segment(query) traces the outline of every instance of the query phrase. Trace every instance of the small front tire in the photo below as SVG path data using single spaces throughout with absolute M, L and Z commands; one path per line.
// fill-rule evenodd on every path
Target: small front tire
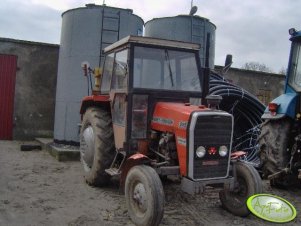
M 125 193 L 126 203 L 131 220 L 137 225 L 146 226 L 154 226 L 159 225 L 162 219 L 164 211 L 164 196 L 163 187 L 160 179 L 158 175 L 154 169 L 149 166 L 143 165 L 138 165 L 131 168 L 126 178 L 125 187 Z
M 250 212 L 247 207 L 246 200 L 251 196 L 262 192 L 262 182 L 260 177 L 258 173 L 253 166 L 243 162 L 236 162 L 234 167 L 236 171 L 236 182 L 237 182 L 233 191 L 228 190 L 224 190 L 219 193 L 220 199 L 223 207 L 227 210 L 235 215 L 244 217 L 250 214 Z

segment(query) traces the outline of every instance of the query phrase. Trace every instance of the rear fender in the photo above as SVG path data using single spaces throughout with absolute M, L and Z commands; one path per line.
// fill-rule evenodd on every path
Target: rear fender
M 84 97 L 82 101 L 80 110 L 80 114 L 83 115 L 87 109 L 88 108 L 94 106 L 101 107 L 105 107 L 105 109 L 109 110 L 110 108 L 110 103 L 109 96 L 107 95 L 91 95 L 93 96 L 88 96 Z
M 124 189 L 124 188 L 126 177 L 128 173 L 131 168 L 137 165 L 149 165 L 151 160 L 146 156 L 142 154 L 138 153 L 131 156 L 127 159 L 125 161 L 122 167 L 121 172 L 120 184 L 120 188 L 123 193 Z
M 241 157 L 245 156 L 247 153 L 243 151 L 234 151 L 236 152 L 232 152 L 231 155 L 231 160 L 239 159 Z
M 296 93 L 285 93 L 287 94 L 283 94 L 272 101 L 272 103 L 275 103 L 279 105 L 278 110 L 277 108 L 277 113 L 276 115 L 272 115 L 268 109 L 268 106 L 265 110 L 264 114 L 262 115 L 262 119 L 279 119 L 284 117 L 287 116 L 293 119 L 295 118 L 296 111 L 296 107 L 298 94 Z

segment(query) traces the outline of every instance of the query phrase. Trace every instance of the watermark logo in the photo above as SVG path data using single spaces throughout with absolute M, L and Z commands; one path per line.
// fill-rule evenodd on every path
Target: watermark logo
M 255 215 L 260 218 L 271 222 L 282 223 L 288 222 L 293 220 L 296 216 L 297 214 L 296 210 L 293 205 L 286 200 L 277 196 L 272 195 L 268 194 L 257 194 L 248 198 L 247 202 L 247 206 L 250 211 Z

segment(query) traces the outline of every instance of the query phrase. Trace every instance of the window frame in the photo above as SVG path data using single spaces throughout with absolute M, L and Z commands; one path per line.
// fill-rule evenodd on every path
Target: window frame
M 117 51 L 115 51 L 114 58 L 113 70 L 111 78 L 110 89 L 110 90 L 114 90 L 115 92 L 119 92 L 126 93 L 129 87 L 129 75 L 130 77 L 129 68 L 129 52 L 130 52 L 129 48 L 124 48 Z M 127 51 L 126 58 L 126 74 L 124 75 L 125 77 L 125 87 L 121 88 L 117 87 L 118 88 L 113 87 L 113 77 L 116 76 L 116 65 L 117 67 L 116 59 L 118 54 L 123 52 L 126 51 Z
M 103 73 L 101 77 L 101 84 L 100 91 L 102 95 L 109 95 L 109 94 L 111 91 L 112 90 L 119 92 L 123 92 L 127 93 L 129 88 L 129 77 L 131 76 L 130 71 L 131 66 L 129 65 L 130 55 L 131 50 L 130 49 L 128 45 L 123 47 L 108 53 L 109 54 L 106 54 L 103 64 Z M 115 60 L 116 62 L 116 55 L 123 51 L 127 51 L 127 66 L 126 83 L 126 87 L 122 89 L 113 89 L 112 86 L 113 76 L 115 72 L 116 65 Z M 112 55 L 113 55 L 113 66 L 112 71 L 110 75 L 108 86 L 108 91 L 107 89 L 104 93 L 103 88 L 103 84 L 105 65 L 108 56 Z
M 288 79 L 288 84 L 292 87 L 298 92 L 301 92 L 301 41 L 299 40 L 297 41 L 295 41 L 292 43 L 291 56 L 289 68 Z M 300 79 L 300 83 L 299 84 L 295 81 L 297 77 Z M 298 70 L 300 72 L 299 76 L 298 77 L 297 75 Z
M 200 69 L 201 68 L 199 55 L 198 51 L 191 49 L 192 50 L 178 48 L 168 47 L 169 48 L 164 48 L 161 46 L 149 45 L 145 45 L 137 43 L 136 43 L 134 44 L 133 44 L 130 51 L 131 53 L 131 61 L 130 59 L 131 65 L 129 65 L 129 66 L 131 70 L 130 74 L 129 87 L 133 90 L 145 90 L 143 89 L 150 90 L 156 90 L 166 92 L 176 92 L 195 93 L 202 94 L 204 90 L 203 86 L 204 82 L 203 74 Z M 161 89 L 151 88 L 135 87 L 134 84 L 134 62 L 135 56 L 134 52 L 136 47 L 152 48 L 172 51 L 187 52 L 191 53 L 195 56 L 197 73 L 197 77 L 199 80 L 199 84 L 200 90 L 192 90 L 172 89 Z M 174 79 L 177 80 L 176 76 Z M 164 71 L 164 66 L 163 69 Z

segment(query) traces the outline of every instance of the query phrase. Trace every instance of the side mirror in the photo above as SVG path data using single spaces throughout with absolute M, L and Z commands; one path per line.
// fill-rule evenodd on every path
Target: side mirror
M 232 55 L 231 54 L 227 54 L 226 57 L 225 63 L 225 67 L 231 66 L 233 62 L 232 59 Z
M 225 64 L 222 70 L 222 74 L 228 73 L 227 72 L 230 68 L 233 62 L 232 60 L 232 56 L 231 54 L 227 54 L 226 57 Z

